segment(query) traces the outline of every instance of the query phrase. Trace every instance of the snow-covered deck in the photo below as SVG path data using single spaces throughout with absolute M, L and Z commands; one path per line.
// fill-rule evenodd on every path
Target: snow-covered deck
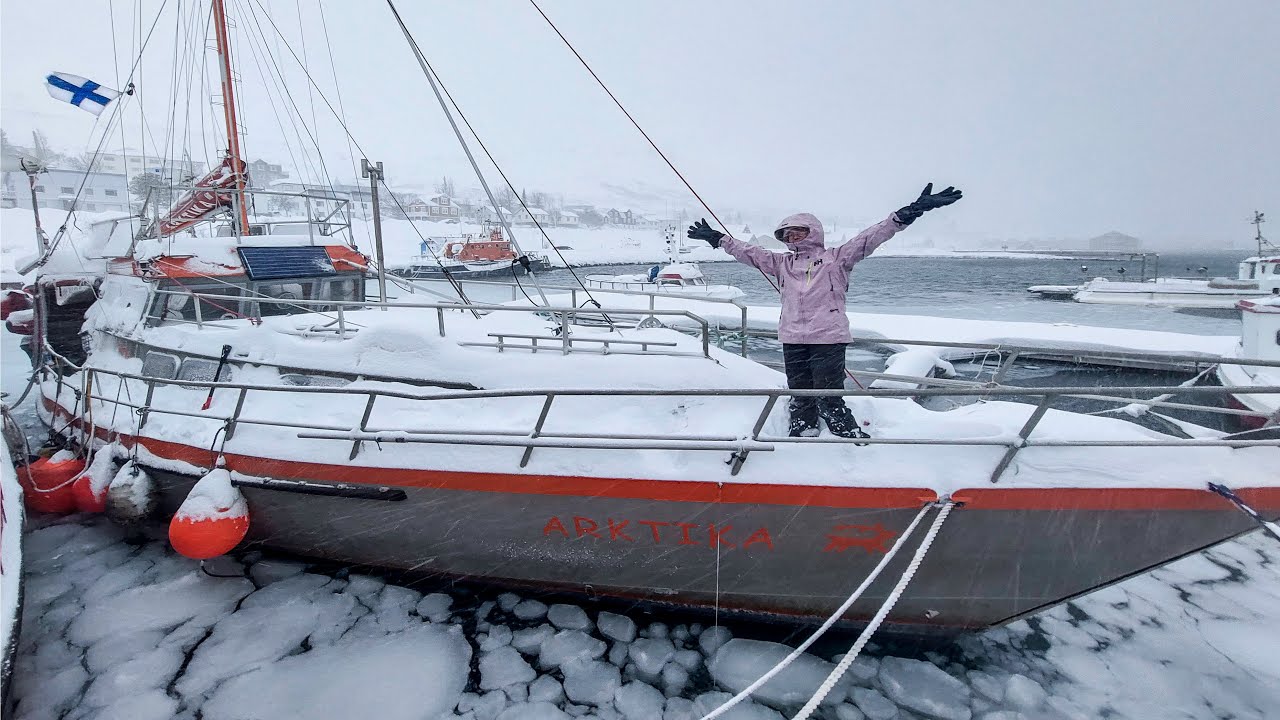
M 266 318 L 259 327 L 242 320 L 127 330 L 110 321 L 113 304 L 102 302 L 90 322 L 148 345 L 216 359 L 223 344 L 231 344 L 235 383 L 280 387 L 283 367 L 361 375 L 346 387 L 248 391 L 239 415 L 242 425 L 259 422 L 226 442 L 226 453 L 345 465 L 354 440 L 375 438 L 352 432 L 358 428 L 389 442 L 375 452 L 363 452 L 356 462 L 374 467 L 507 472 L 557 476 L 725 481 L 846 487 L 929 487 L 940 494 L 986 485 L 1007 449 L 1021 444 L 1018 433 L 1035 409 L 1030 404 L 984 401 L 944 412 L 928 410 L 904 397 L 852 397 L 850 407 L 881 443 L 859 448 L 846 443 L 787 443 L 785 401 L 772 407 L 755 443 L 753 428 L 771 394 L 783 395 L 784 375 L 746 359 L 711 347 L 709 358 L 701 356 L 701 341 L 667 329 L 572 329 L 575 338 L 610 338 L 671 343 L 686 356 L 540 352 L 465 346 L 460 343 L 492 341 L 491 333 L 554 334 L 558 323 L 525 313 L 498 312 L 478 319 L 463 311 L 446 311 L 445 336 L 438 332 L 436 312 L 404 308 L 347 312 L 347 325 L 358 330 L 349 338 L 298 333 L 332 319 L 318 314 Z M 1203 487 L 1208 480 L 1240 487 L 1273 486 L 1280 478 L 1260 469 L 1280 463 L 1280 447 L 1027 447 L 1019 452 L 1000 481 L 1014 487 Z M 205 419 L 204 389 L 158 384 L 143 435 L 205 449 L 237 409 L 237 390 L 218 391 Z M 1049 410 L 1035 429 L 1031 442 L 1116 441 L 1149 442 L 1173 439 L 1122 420 Z M 540 433 L 578 439 L 605 434 L 644 434 L 665 439 L 661 446 L 640 450 L 598 446 L 538 449 L 526 468 L 520 466 L 523 446 L 493 447 L 467 443 L 476 436 L 529 437 L 548 395 L 558 395 Z M 128 435 L 138 431 L 133 412 L 113 412 L 113 397 L 143 398 L 145 383 L 100 373 L 95 376 L 94 421 Z M 138 374 L 143 361 L 100 348 L 93 356 L 95 368 Z M 388 379 L 439 378 L 503 393 L 455 393 Z M 752 454 L 737 476 L 731 478 L 723 458 L 735 440 Z M 405 441 L 425 433 L 457 440 L 425 447 Z M 678 444 L 679 438 L 722 439 L 701 451 Z M 304 425 L 328 430 L 331 439 L 299 439 Z M 382 394 L 366 424 L 359 421 L 371 394 Z M 52 398 L 57 389 L 50 380 L 43 391 Z M 619 390 L 662 393 L 620 396 Z

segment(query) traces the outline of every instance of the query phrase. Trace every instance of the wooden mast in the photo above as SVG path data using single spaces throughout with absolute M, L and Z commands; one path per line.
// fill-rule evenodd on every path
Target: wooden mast
M 224 113 L 228 142 L 228 155 L 231 160 L 232 170 L 235 174 L 236 208 L 235 221 L 238 227 L 238 234 L 243 235 L 248 232 L 247 204 L 245 197 L 246 176 L 244 171 L 245 165 L 240 155 L 240 146 L 234 96 L 231 56 L 229 38 L 227 30 L 224 0 L 213 0 L 213 22 L 216 34 L 216 46 L 220 61 L 222 90 L 224 99 Z

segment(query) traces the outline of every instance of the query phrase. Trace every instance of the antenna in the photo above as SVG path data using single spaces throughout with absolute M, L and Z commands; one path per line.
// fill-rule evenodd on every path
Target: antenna
M 1255 210 L 1253 218 L 1250 222 L 1255 226 L 1255 239 L 1257 243 L 1257 253 L 1260 258 L 1264 255 L 1264 248 L 1270 248 L 1276 251 L 1280 251 L 1280 249 L 1273 245 L 1261 235 L 1260 225 L 1265 222 L 1265 214 Z

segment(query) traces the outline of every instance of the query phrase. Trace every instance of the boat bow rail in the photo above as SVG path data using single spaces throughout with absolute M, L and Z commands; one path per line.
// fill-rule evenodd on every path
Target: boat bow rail
M 751 452 L 775 450 L 782 443 L 844 443 L 927 446 L 990 446 L 1007 448 L 989 477 L 996 484 L 1019 451 L 1028 447 L 1280 447 L 1280 439 L 1241 439 L 1228 436 L 1138 440 L 1106 438 L 1090 439 L 1032 438 L 1035 429 L 1055 402 L 1064 398 L 1083 398 L 1124 406 L 1191 407 L 1201 411 L 1231 415 L 1263 416 L 1251 411 L 1172 403 L 1157 398 L 1139 400 L 1138 395 L 1176 393 L 1209 397 L 1227 394 L 1231 389 L 1218 386 L 1134 386 L 1109 388 L 1047 387 L 1033 388 L 969 381 L 906 377 L 926 387 L 910 388 L 866 388 L 842 390 L 796 390 L 784 388 L 718 389 L 630 389 L 598 388 L 495 389 L 436 393 L 369 388 L 276 385 L 167 379 L 92 367 L 76 367 L 63 357 L 54 356 L 63 373 L 48 365 L 43 369 L 58 380 L 57 403 L 67 372 L 83 373 L 80 388 L 71 387 L 77 406 L 90 407 L 89 396 L 97 374 L 145 384 L 146 392 L 142 403 L 104 395 L 92 398 L 98 418 L 124 407 L 140 416 L 135 430 L 140 437 L 150 415 L 158 413 L 222 422 L 224 445 L 242 424 L 298 430 L 297 438 L 337 440 L 352 443 L 349 459 L 355 460 L 366 443 L 413 443 L 524 447 L 519 466 L 526 467 L 536 448 L 624 450 L 677 450 L 729 452 L 730 475 L 737 475 Z M 938 396 L 984 398 L 994 395 L 1031 400 L 1036 403 L 1019 432 L 1007 436 L 983 438 L 881 437 L 849 439 L 835 436 L 793 437 L 769 435 L 763 430 L 780 397 L 816 397 L 913 398 Z M 749 432 L 716 434 L 548 432 L 543 428 L 557 398 L 597 398 L 603 403 L 614 403 L 620 398 L 706 397 L 725 398 L 758 398 L 763 403 Z M 380 399 L 430 402 L 491 399 L 496 398 L 543 398 L 535 425 L 526 431 L 493 429 L 488 431 L 439 425 L 416 427 L 379 427 L 369 422 Z M 246 416 L 244 410 L 250 395 L 275 393 L 313 394 L 362 397 L 365 401 L 359 423 L 340 425 Z M 233 413 L 223 416 L 152 406 L 157 385 L 237 392 Z M 1249 390 L 1256 394 L 1280 394 L 1280 386 L 1259 386 Z M 899 379 L 905 376 L 859 371 L 861 377 Z M 1243 359 L 1231 362 L 1280 366 L 1280 362 Z M 1279 419 L 1271 416 L 1266 423 L 1275 425 Z M 69 421 L 63 432 L 73 432 Z
M 446 338 L 446 311 L 469 311 L 477 314 L 502 313 L 535 314 L 553 317 L 559 324 L 556 335 L 536 335 L 513 333 L 488 333 L 493 342 L 459 342 L 461 346 L 491 347 L 501 351 L 509 349 L 547 350 L 555 349 L 553 345 L 537 345 L 538 340 L 552 341 L 565 354 L 584 351 L 599 354 L 635 354 L 611 346 L 638 347 L 643 354 L 711 358 L 711 325 L 707 320 L 688 310 L 651 310 L 652 315 L 681 318 L 697 325 L 701 347 L 700 354 L 664 349 L 674 347 L 676 343 L 657 341 L 580 337 L 572 335 L 572 327 L 583 325 L 582 316 L 602 318 L 592 326 L 608 322 L 609 315 L 618 311 L 610 308 L 554 306 L 513 306 L 478 303 L 440 302 L 436 303 L 317 300 L 272 298 L 258 293 L 252 297 L 256 303 L 295 307 L 313 313 L 333 315 L 328 322 L 294 329 L 288 333 L 306 336 L 329 336 L 347 340 L 358 331 L 360 324 L 351 322 L 348 313 L 372 308 L 436 310 L 438 336 Z M 231 328 L 220 320 L 204 320 L 202 304 L 239 303 L 245 296 L 198 292 L 190 288 L 153 290 L 155 295 L 189 298 L 194 305 L 194 320 L 168 320 L 174 324 L 189 324 L 198 327 Z M 529 344 L 508 342 L 509 339 L 528 340 Z

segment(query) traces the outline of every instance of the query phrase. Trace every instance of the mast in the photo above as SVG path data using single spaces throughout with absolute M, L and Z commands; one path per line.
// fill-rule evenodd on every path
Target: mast
M 230 46 L 226 23 L 224 0 L 213 0 L 213 23 L 216 34 L 216 45 L 220 63 L 222 89 L 224 100 L 224 113 L 228 142 L 228 153 L 235 178 L 235 222 L 240 236 L 248 231 L 247 204 L 245 198 L 245 175 L 243 171 L 244 164 L 240 154 L 240 146 L 234 96 Z
M 1262 223 L 1266 221 L 1263 213 L 1255 210 L 1254 216 L 1250 223 L 1255 225 L 1255 239 L 1257 243 L 1257 253 L 1258 257 L 1262 257 L 1264 253 L 1264 246 L 1269 244 L 1261 234 L 1260 228 Z

